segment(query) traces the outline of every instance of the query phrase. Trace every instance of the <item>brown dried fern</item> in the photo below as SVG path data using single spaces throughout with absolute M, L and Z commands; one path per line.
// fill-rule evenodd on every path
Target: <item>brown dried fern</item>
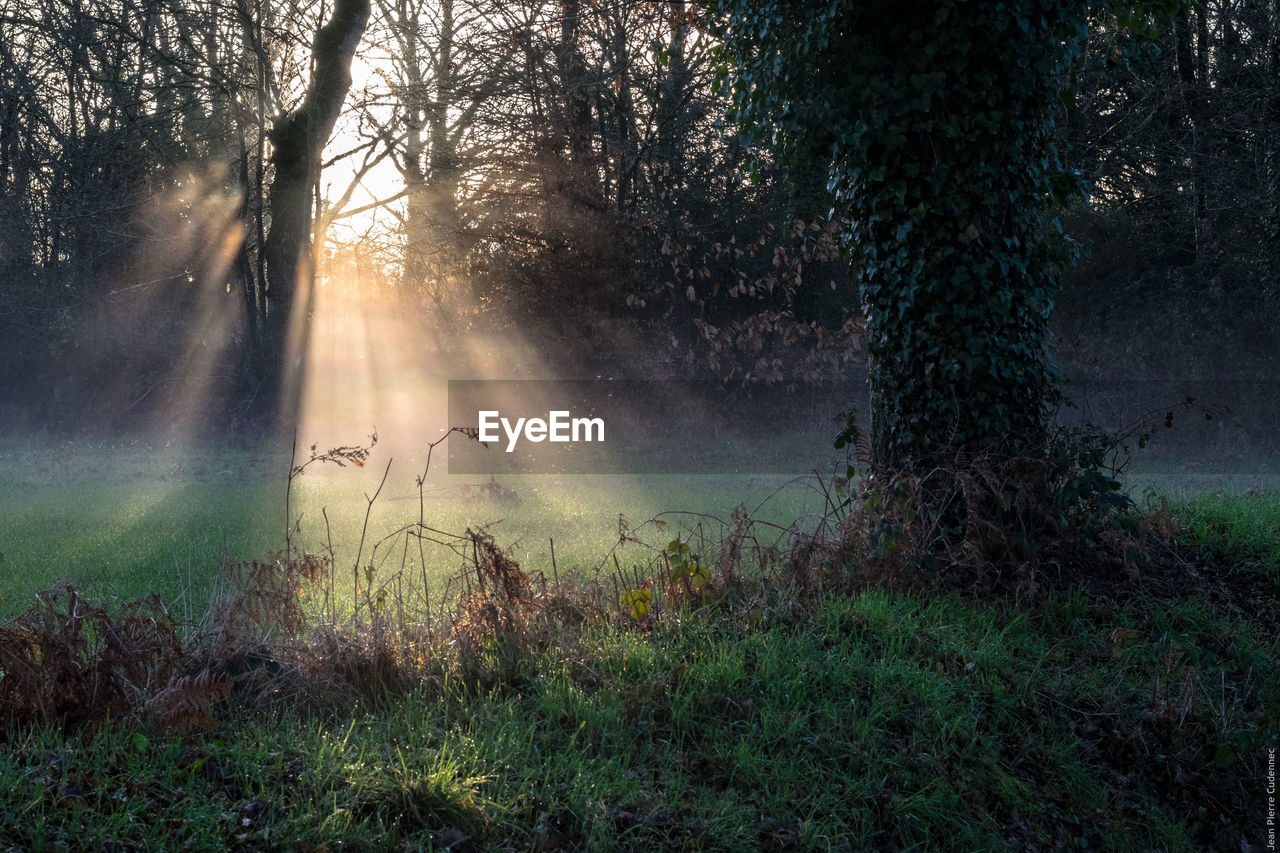
M 213 712 L 216 705 L 229 699 L 233 688 L 233 681 L 223 674 L 217 673 L 207 665 L 194 675 L 175 676 L 169 684 L 148 700 L 143 709 L 144 715 L 155 724 L 167 730 L 187 730 L 200 727 L 210 727 L 213 723 Z

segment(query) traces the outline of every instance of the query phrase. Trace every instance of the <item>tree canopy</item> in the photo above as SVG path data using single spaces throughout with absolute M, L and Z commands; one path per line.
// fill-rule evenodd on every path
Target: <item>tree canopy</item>
M 297 271 L 311 260 L 323 281 L 353 280 L 353 299 L 392 299 L 443 344 L 470 330 L 532 340 L 555 366 L 767 382 L 844 379 L 856 405 L 870 355 L 874 448 L 885 463 L 918 465 L 970 453 L 1033 453 L 1041 444 L 1056 386 L 1048 330 L 1056 324 L 1066 373 L 1100 369 L 1116 351 L 1134 371 L 1153 372 L 1174 356 L 1193 373 L 1241 361 L 1241 342 L 1267 340 L 1264 283 L 1274 260 L 1280 63 L 1273 0 L 1132 3 L 776 2 L 559 3 L 546 0 L 385 0 L 312 6 L 172 0 L 88 0 L 78 3 L 0 1 L 0 383 L 39 418 L 84 425 L 172 410 L 195 351 L 206 361 L 215 423 L 242 424 L 285 359 L 279 350 Z M 376 168 L 391 170 L 398 186 L 359 194 Z M 1093 253 L 1074 273 L 1067 233 Z M 743 133 L 723 126 L 726 101 Z

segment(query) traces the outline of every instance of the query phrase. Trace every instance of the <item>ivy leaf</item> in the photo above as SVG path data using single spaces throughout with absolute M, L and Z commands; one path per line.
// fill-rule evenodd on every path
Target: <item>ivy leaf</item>
M 639 620 L 651 613 L 651 602 L 652 594 L 651 590 L 643 588 L 625 590 L 621 593 L 620 600 L 622 606 L 628 608 L 632 618 Z

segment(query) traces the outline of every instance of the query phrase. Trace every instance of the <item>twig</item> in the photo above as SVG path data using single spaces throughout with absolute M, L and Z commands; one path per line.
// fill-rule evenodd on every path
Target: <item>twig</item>
M 355 585 L 356 612 L 358 613 L 358 591 L 360 562 L 366 537 L 368 525 L 372 509 L 385 484 L 393 460 L 389 458 L 383 476 L 377 489 L 372 497 L 366 496 L 367 506 L 359 545 L 353 569 L 353 574 Z M 366 598 L 369 593 L 366 589 Z
M 296 426 L 293 433 L 289 466 L 289 472 L 287 477 L 286 488 L 285 513 L 286 517 L 285 538 L 285 552 L 286 564 L 291 560 L 291 490 L 294 477 L 301 473 L 301 468 L 295 467 L 294 462 L 296 458 L 297 434 Z
M 336 556 L 332 543 L 331 525 L 327 515 L 327 507 L 322 507 L 322 516 L 325 520 L 327 548 L 329 555 L 329 570 L 326 574 L 328 583 L 325 591 L 326 607 L 329 611 L 330 621 L 336 623 L 336 591 L 334 587 L 335 578 Z

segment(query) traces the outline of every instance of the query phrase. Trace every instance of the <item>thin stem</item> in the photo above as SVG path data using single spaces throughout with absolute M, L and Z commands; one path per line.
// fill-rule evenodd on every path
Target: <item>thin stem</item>
M 373 506 L 384 487 L 393 460 L 389 458 L 383 476 L 377 489 L 372 497 L 366 495 L 367 506 L 358 550 L 353 569 L 356 585 L 356 605 L 358 613 L 358 585 L 360 562 L 367 533 L 368 524 Z M 366 598 L 370 590 L 366 588 Z
M 285 535 L 285 552 L 286 564 L 291 560 L 291 530 L 292 526 L 291 505 L 291 493 L 292 483 L 297 472 L 294 465 L 296 457 L 297 431 L 295 426 L 292 439 L 290 462 L 286 486 L 285 509 L 286 520 Z

